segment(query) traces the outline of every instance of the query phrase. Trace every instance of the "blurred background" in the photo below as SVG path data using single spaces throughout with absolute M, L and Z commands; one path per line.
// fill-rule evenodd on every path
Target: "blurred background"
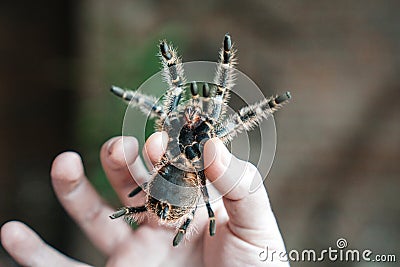
M 49 243 L 70 256 L 97 266 L 104 266 L 105 259 L 94 248 L 60 206 L 51 188 L 49 173 L 52 159 L 63 150 L 76 150 L 82 155 L 88 176 L 103 196 L 117 207 L 118 202 L 101 169 L 98 153 L 102 143 L 112 136 L 120 135 L 125 106 L 108 92 L 111 84 L 135 88 L 160 69 L 156 56 L 158 40 L 166 38 L 177 45 L 185 61 L 202 60 L 214 61 L 224 34 L 230 32 L 238 48 L 239 69 L 248 75 L 268 95 L 287 90 L 292 91 L 293 101 L 275 116 L 278 140 L 275 161 L 265 183 L 288 250 L 314 249 L 318 251 L 336 246 L 336 240 L 342 237 L 347 239 L 350 248 L 362 250 L 369 249 L 378 254 L 396 254 L 399 261 L 400 219 L 399 197 L 400 193 L 400 22 L 398 1 L 265 1 L 259 0 L 239 1 L 234 0 L 214 1 L 107 1 L 103 0 L 67 1 L 38 0 L 34 1 L 1 1 L 0 9 L 0 223 L 15 219 L 23 221 L 33 228 Z M 323 266 L 396 266 L 392 263 L 335 262 L 324 261 Z M 17 266 L 1 247 L 0 266 Z M 291 266 L 315 266 L 317 263 L 297 262 Z

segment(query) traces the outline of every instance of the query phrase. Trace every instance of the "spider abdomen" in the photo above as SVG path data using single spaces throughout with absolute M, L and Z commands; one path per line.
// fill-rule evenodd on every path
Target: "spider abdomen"
M 146 206 L 147 210 L 155 214 L 162 219 L 166 221 L 174 221 L 178 220 L 186 214 L 190 213 L 196 206 L 198 201 L 198 197 L 200 193 L 199 183 L 195 173 L 183 171 L 171 164 L 164 166 L 156 173 L 151 181 L 148 185 Z

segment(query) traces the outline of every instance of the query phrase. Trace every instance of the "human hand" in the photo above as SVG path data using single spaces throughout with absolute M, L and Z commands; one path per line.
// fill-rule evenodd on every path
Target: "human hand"
M 288 266 L 287 262 L 277 261 L 270 263 L 260 261 L 259 254 L 267 244 L 269 249 L 284 252 L 285 248 L 264 187 L 260 186 L 254 193 L 248 193 L 253 179 L 261 180 L 261 176 L 254 166 L 231 155 L 220 140 L 212 139 L 206 143 L 204 150 L 204 160 L 207 167 L 206 176 L 220 192 L 228 192 L 221 200 L 211 203 L 216 214 L 217 232 L 215 236 L 210 237 L 208 231 L 208 217 L 205 207 L 198 209 L 193 221 L 197 231 L 193 233 L 187 242 L 183 242 L 177 247 L 171 246 L 176 229 L 160 226 L 154 221 L 144 220 L 136 231 L 122 220 L 110 220 L 108 216 L 115 211 L 104 202 L 91 185 L 85 176 L 81 159 L 78 154 L 71 152 L 62 153 L 53 162 L 51 173 L 53 187 L 60 202 L 97 248 L 108 257 L 107 266 L 265 266 Z M 149 173 L 138 155 L 138 142 L 132 137 L 116 137 L 105 143 L 101 150 L 101 162 L 110 182 L 125 206 L 137 206 L 144 203 L 144 193 L 131 199 L 126 196 L 137 185 L 135 181 L 145 180 Z M 1 230 L 1 240 L 4 247 L 19 264 L 26 266 L 88 266 L 65 256 L 47 244 L 32 230 L 22 223 L 13 221 L 5 224 Z M 147 165 L 156 162 L 163 154 L 161 133 L 154 133 L 146 143 L 144 153 Z

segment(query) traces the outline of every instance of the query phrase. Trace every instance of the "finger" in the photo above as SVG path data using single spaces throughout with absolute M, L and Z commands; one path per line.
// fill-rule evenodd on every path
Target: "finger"
M 281 236 L 274 216 L 269 201 L 267 193 L 263 185 L 253 192 L 251 192 L 251 184 L 263 182 L 261 176 L 255 166 L 248 162 L 240 160 L 233 156 L 219 139 L 212 139 L 205 144 L 204 153 L 204 160 L 207 167 L 205 171 L 207 177 L 224 197 L 224 204 L 228 214 L 230 229 L 238 236 L 252 243 L 257 243 L 257 245 L 265 245 L 265 239 L 281 241 Z
M 71 152 L 66 152 L 61 154 L 54 160 L 51 171 L 52 183 L 56 194 L 61 203 L 68 212 L 77 222 L 96 246 L 103 252 L 108 255 L 110 254 L 118 243 L 128 235 L 132 233 L 128 225 L 121 221 L 116 222 L 109 219 L 109 215 L 115 212 L 107 205 L 106 205 L 91 185 L 85 176 L 81 158 L 77 153 Z
M 133 137 L 123 136 L 125 137 L 116 137 L 111 139 L 104 144 L 101 150 L 100 157 L 105 172 L 111 184 L 123 203 L 128 204 L 128 195 L 134 188 L 148 180 L 149 176 L 149 173 L 138 154 L 139 146 L 137 139 Z
M 163 131 L 164 132 L 156 132 L 151 135 L 147 140 L 143 149 L 143 156 L 145 160 L 145 162 L 147 166 L 150 170 L 153 169 L 154 165 L 155 164 L 159 161 L 164 154 L 165 153 L 168 142 L 168 137 L 167 133 Z
M 178 247 L 172 247 L 172 242 L 174 235 L 171 229 L 167 229 L 158 225 L 155 229 L 146 224 L 141 226 L 136 230 L 133 238 L 135 242 L 130 240 L 119 247 L 118 253 L 109 258 L 106 266 L 182 266 L 183 262 L 187 261 L 187 255 L 189 251 L 194 251 L 197 247 L 195 243 L 191 242 Z
M 43 267 L 52 266 L 78 267 L 89 266 L 69 258 L 44 242 L 34 231 L 21 222 L 11 221 L 2 226 L 1 231 L 1 241 L 3 246 L 8 252 L 20 265 L 36 267 L 37 266 Z

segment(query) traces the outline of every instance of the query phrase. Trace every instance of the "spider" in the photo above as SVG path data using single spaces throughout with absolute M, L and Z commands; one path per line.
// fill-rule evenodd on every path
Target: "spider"
M 129 220 L 142 213 L 147 212 L 156 216 L 160 223 L 177 225 L 178 229 L 173 240 L 173 246 L 177 246 L 182 240 L 193 218 L 202 195 L 209 217 L 209 233 L 212 237 L 216 232 L 216 225 L 215 216 L 209 200 L 202 154 L 205 142 L 211 138 L 217 137 L 227 144 L 239 133 L 243 131 L 248 131 L 258 126 L 261 121 L 272 114 L 288 101 L 291 96 L 289 92 L 263 100 L 259 102 L 242 108 L 235 114 L 226 116 L 226 110 L 230 92 L 234 84 L 235 51 L 230 34 L 225 34 L 217 65 L 217 69 L 213 83 L 194 81 L 186 82 L 181 60 L 174 48 L 165 41 L 161 41 L 159 45 L 163 76 L 169 87 L 161 104 L 154 97 L 112 86 L 110 91 L 130 104 L 139 107 L 144 113 L 156 118 L 156 130 L 161 131 L 166 131 L 169 137 L 166 152 L 155 166 L 151 173 L 151 179 L 133 190 L 128 196 L 132 197 L 143 190 L 146 195 L 145 205 L 134 207 L 123 207 L 110 216 L 112 220 L 123 216 Z M 184 93 L 190 90 L 191 98 L 184 101 Z

